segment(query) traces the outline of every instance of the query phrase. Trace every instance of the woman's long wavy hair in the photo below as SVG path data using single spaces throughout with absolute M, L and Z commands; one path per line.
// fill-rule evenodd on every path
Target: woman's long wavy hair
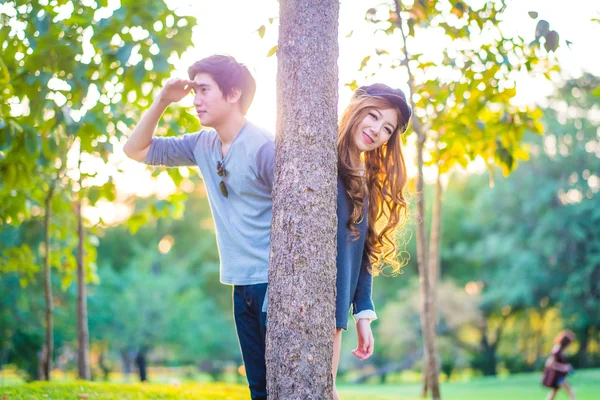
M 374 275 L 382 273 L 384 269 L 391 268 L 391 275 L 399 275 L 401 268 L 408 262 L 408 256 L 399 261 L 396 242 L 399 234 L 399 229 L 403 227 L 407 218 L 407 202 L 405 198 L 404 189 L 407 183 L 407 174 L 401 146 L 401 134 L 404 130 L 408 121 L 404 121 L 401 112 L 382 97 L 354 96 L 340 119 L 338 134 L 338 171 L 346 191 L 352 201 L 352 210 L 348 225 L 352 235 L 359 239 L 356 224 L 362 221 L 364 214 L 365 196 L 368 196 L 368 209 L 367 213 L 368 223 L 365 246 L 370 262 L 370 272 Z M 378 149 L 361 154 L 356 147 L 352 135 L 355 129 L 373 109 L 394 109 L 398 117 L 398 126 L 387 143 Z M 364 172 L 354 166 L 352 160 L 362 159 L 364 163 Z

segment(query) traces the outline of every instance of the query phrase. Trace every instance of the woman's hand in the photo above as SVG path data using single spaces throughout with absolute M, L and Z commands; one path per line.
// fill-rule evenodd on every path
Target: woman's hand
M 374 340 L 371 329 L 370 324 L 370 320 L 366 319 L 359 319 L 356 324 L 357 333 L 358 339 L 358 347 L 351 352 L 362 361 L 363 361 L 369 358 L 373 354 L 374 348 Z

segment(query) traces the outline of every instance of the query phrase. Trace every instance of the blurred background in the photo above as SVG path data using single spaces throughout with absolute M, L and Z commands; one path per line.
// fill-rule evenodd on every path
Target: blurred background
M 139 381 L 141 368 L 152 382 L 207 381 L 245 382 L 232 316 L 231 289 L 219 283 L 219 263 L 212 219 L 203 186 L 195 168 L 153 169 L 126 159 L 122 151 L 123 143 L 166 79 L 185 76 L 188 65 L 213 53 L 227 53 L 250 66 L 259 88 L 247 118 L 275 132 L 278 11 L 277 1 L 161 1 L 51 0 L 28 2 L 7 0 L 0 6 L 0 386 L 41 379 L 69 380 L 81 375 L 78 352 L 85 351 L 91 380 Z M 458 1 L 408 0 L 396 2 L 342 0 L 340 10 L 339 109 L 343 110 L 356 86 L 380 81 L 412 95 L 417 123 L 405 135 L 405 157 L 409 165 L 411 206 L 416 203 L 417 137 L 423 135 L 426 225 L 432 234 L 428 245 L 436 300 L 435 321 L 442 382 L 541 371 L 558 332 L 568 328 L 578 336 L 568 355 L 576 370 L 600 368 L 600 66 L 596 57 L 600 25 L 600 5 L 594 1 Z M 339 381 L 395 384 L 421 381 L 422 343 L 414 209 L 399 242 L 406 265 L 401 276 L 376 276 L 373 295 L 379 319 L 372 324 L 377 347 L 373 358 L 361 363 L 350 354 L 357 341 L 352 327 L 345 333 Z M 190 97 L 167 111 L 159 128 L 160 134 L 179 135 L 200 129 Z M 87 340 L 77 317 L 87 317 Z M 48 352 L 48 327 L 52 327 L 51 348 Z

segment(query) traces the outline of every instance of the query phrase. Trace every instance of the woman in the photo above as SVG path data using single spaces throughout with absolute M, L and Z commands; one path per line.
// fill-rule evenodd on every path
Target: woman
M 557 335 L 555 339 L 555 344 L 551 353 L 546 362 L 542 382 L 543 385 L 552 389 L 546 400 L 553 400 L 560 388 L 563 388 L 569 396 L 570 400 L 575 400 L 575 394 L 573 388 L 567 383 L 567 377 L 573 370 L 572 366 L 568 363 L 563 351 L 575 340 L 575 334 L 569 330 L 564 330 Z
M 352 304 L 358 337 L 358 345 L 352 354 L 364 361 L 373 354 L 374 344 L 370 323 L 376 316 L 371 298 L 372 276 L 378 274 L 386 265 L 392 268 L 392 274 L 397 274 L 402 265 L 398 261 L 396 255 L 397 230 L 406 220 L 407 205 L 403 191 L 407 181 L 407 175 L 401 145 L 401 135 L 405 132 L 411 116 L 411 110 L 402 91 L 383 84 L 376 84 L 358 88 L 341 117 L 338 133 L 338 232 L 336 322 L 336 330 L 334 335 L 333 374 L 335 383 L 339 361 L 342 331 L 347 329 L 348 312 Z M 338 399 L 337 392 L 334 385 L 334 399 Z

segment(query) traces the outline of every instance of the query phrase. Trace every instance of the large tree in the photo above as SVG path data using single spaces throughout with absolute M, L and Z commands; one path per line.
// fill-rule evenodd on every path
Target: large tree
M 338 26 L 339 4 L 338 0 L 285 0 L 280 2 L 280 25 L 278 50 L 277 100 L 278 100 L 273 222 L 269 282 L 269 321 L 267 333 L 267 369 L 269 397 L 273 399 L 324 399 L 332 397 L 333 381 L 331 369 L 335 315 L 336 201 L 337 156 L 338 42 Z

